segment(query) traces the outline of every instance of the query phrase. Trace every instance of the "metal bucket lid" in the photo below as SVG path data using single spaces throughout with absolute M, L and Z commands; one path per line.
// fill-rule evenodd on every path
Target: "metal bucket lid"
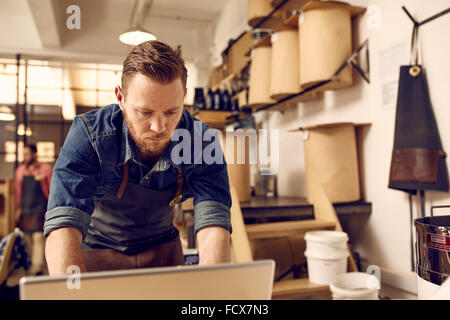
M 424 229 L 428 232 L 450 235 L 450 216 L 435 216 L 431 217 L 428 217 L 418 218 L 414 220 L 414 224 L 416 228 Z

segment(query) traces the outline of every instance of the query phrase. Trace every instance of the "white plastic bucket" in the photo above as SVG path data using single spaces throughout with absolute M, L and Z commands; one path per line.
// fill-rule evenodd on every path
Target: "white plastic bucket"
M 306 246 L 305 256 L 307 259 L 309 281 L 313 283 L 328 285 L 337 275 L 347 272 L 347 259 L 349 255 L 347 247 L 348 236 L 345 232 L 333 231 L 312 231 L 305 234 Z
M 367 273 L 357 272 L 352 272 L 339 275 L 329 284 L 333 299 L 336 300 L 378 300 L 380 285 L 378 279 L 373 275 Z
M 334 255 L 337 252 L 343 251 L 347 251 L 347 247 L 348 237 L 347 233 L 338 231 L 327 231 L 310 231 L 305 234 L 305 239 L 307 246 L 307 250 L 316 255 L 326 256 L 328 254 Z
M 307 259 L 308 273 L 308 277 L 310 282 L 318 284 L 328 285 L 337 275 L 347 272 L 347 260 L 349 253 L 345 251 L 340 253 L 333 256 L 329 255 L 326 259 L 319 256 L 314 256 L 309 252 L 305 250 L 305 255 Z

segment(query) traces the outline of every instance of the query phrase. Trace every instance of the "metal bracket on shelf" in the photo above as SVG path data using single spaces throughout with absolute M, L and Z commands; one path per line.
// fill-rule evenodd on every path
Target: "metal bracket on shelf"
M 267 105 L 260 108 L 254 111 L 255 113 L 264 110 L 269 109 L 273 107 L 289 100 L 293 98 L 297 97 L 324 85 L 336 79 L 348 64 L 351 64 L 364 79 L 366 82 L 370 83 L 370 77 L 369 56 L 368 39 L 366 39 L 350 56 L 347 60 L 342 63 L 342 64 L 337 70 L 331 77 L 331 78 L 320 82 L 309 87 L 296 94 L 291 95 L 272 104 Z M 364 47 L 366 48 L 366 54 L 367 66 L 365 71 L 357 62 L 356 58 Z
M 335 73 L 330 79 L 330 81 L 332 81 L 336 79 L 345 67 L 349 64 L 351 64 L 366 81 L 366 82 L 370 83 L 370 75 L 369 58 L 368 39 L 366 39 L 351 55 L 338 69 Z M 363 70 L 358 63 L 357 64 L 356 58 L 364 47 L 366 47 L 366 51 L 367 69 Z

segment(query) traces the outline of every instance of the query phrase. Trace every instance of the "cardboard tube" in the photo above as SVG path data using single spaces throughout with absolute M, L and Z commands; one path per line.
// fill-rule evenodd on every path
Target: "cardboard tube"
M 290 95 L 298 93 L 300 91 L 299 70 L 299 61 L 298 30 L 295 28 L 286 29 L 279 31 L 272 35 L 271 71 L 270 92 L 270 97 L 276 100 L 280 100 Z
M 349 8 L 345 8 L 331 4 L 330 5 L 305 11 L 303 14 L 303 22 L 299 25 L 300 71 L 300 84 L 302 88 L 306 88 L 325 80 L 331 79 L 331 77 L 352 53 L 351 14 Z M 352 75 L 352 68 L 349 64 L 335 80 L 320 88 L 319 90 L 334 90 L 350 86 L 353 82 Z
M 274 102 L 270 97 L 271 58 L 271 46 L 263 46 L 252 49 L 252 60 L 250 68 L 250 73 L 249 104 L 252 108 L 256 108 L 270 104 Z

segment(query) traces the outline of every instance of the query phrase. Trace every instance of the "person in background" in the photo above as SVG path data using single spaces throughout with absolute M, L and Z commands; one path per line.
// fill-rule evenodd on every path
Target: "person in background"
M 45 252 L 45 239 L 43 235 L 43 228 L 52 174 L 53 169 L 51 165 L 37 161 L 37 150 L 36 146 L 31 144 L 24 147 L 23 156 L 23 164 L 16 169 L 15 178 L 15 197 L 16 205 L 15 220 L 20 229 L 24 232 L 32 262 L 32 266 L 29 273 L 33 275 L 46 273 Z

